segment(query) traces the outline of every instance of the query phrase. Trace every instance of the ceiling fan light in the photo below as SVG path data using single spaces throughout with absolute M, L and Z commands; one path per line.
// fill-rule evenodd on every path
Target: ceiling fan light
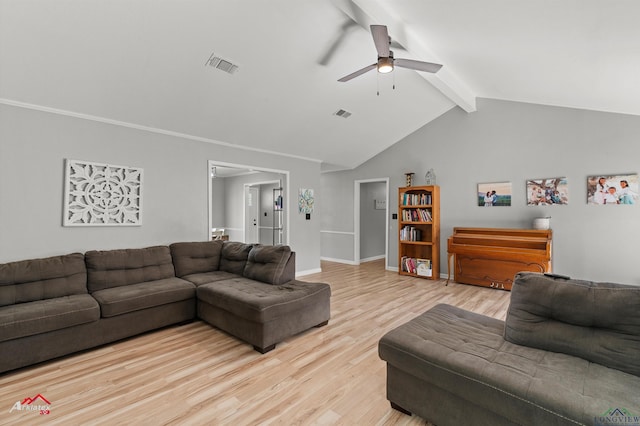
M 392 71 L 393 71 L 394 66 L 393 65 L 393 59 L 390 57 L 380 57 L 378 60 L 377 67 L 377 71 L 380 73 L 388 73 Z

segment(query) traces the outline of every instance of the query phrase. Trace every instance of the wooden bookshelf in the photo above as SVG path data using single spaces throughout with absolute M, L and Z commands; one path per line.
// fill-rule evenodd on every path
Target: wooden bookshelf
M 399 188 L 398 210 L 399 270 L 399 274 L 429 279 L 439 279 L 440 247 L 440 191 L 439 186 L 416 186 Z

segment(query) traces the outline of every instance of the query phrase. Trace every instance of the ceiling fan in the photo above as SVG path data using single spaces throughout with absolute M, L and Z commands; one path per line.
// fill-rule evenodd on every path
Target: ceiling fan
M 327 48 L 318 61 L 319 65 L 327 66 L 333 60 L 336 53 L 352 31 L 358 27 L 367 28 L 371 25 L 372 19 L 361 7 L 356 4 L 354 0 L 333 0 L 333 2 L 346 18 L 339 28 L 337 33 Z M 403 49 L 403 46 L 398 43 L 395 40 L 391 42 L 391 47 Z M 403 27 L 396 27 L 396 31 L 401 30 Z
M 338 80 L 340 82 L 346 82 L 367 72 L 374 69 L 381 73 L 387 73 L 392 72 L 395 66 L 420 71 L 436 73 L 443 65 L 434 63 L 399 58 L 395 59 L 393 53 L 390 49 L 391 39 L 388 33 L 387 27 L 383 25 L 371 25 L 370 27 L 376 49 L 378 54 L 378 58 L 377 62 L 343 77 Z

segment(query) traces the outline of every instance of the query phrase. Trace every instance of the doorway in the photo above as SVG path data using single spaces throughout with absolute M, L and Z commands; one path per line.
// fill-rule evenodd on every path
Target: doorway
M 290 216 L 288 212 L 289 206 L 289 172 L 285 170 L 280 170 L 209 160 L 207 172 L 208 186 L 208 220 L 207 239 L 212 239 L 214 231 L 224 235 L 223 239 L 241 242 L 257 242 L 270 245 L 274 240 L 273 224 L 274 208 L 273 204 L 274 188 L 279 188 L 280 204 L 278 214 L 278 243 L 289 244 L 289 238 L 288 233 Z
M 384 258 L 385 268 L 389 268 L 388 260 L 389 224 L 389 178 L 358 180 L 354 181 L 354 261 L 356 265 L 364 261 L 374 260 Z

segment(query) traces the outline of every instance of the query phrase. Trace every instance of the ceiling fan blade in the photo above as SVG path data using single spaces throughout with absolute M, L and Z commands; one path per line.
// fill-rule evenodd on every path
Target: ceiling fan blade
M 371 25 L 370 27 L 376 49 L 378 53 L 378 57 L 390 57 L 390 41 L 388 33 L 387 27 L 383 25 Z
M 341 26 L 339 34 L 335 38 L 325 52 L 320 58 L 318 62 L 321 65 L 325 66 L 329 64 L 337 50 L 344 41 L 348 33 L 358 25 L 354 21 L 348 20 Z
M 350 74 L 339 79 L 338 81 L 341 82 L 346 82 L 367 72 L 371 70 L 376 68 L 377 64 L 372 64 Z
M 394 65 L 399 67 L 411 69 L 415 70 L 420 71 L 435 73 L 441 69 L 443 65 L 434 63 L 399 58 L 394 60 Z

